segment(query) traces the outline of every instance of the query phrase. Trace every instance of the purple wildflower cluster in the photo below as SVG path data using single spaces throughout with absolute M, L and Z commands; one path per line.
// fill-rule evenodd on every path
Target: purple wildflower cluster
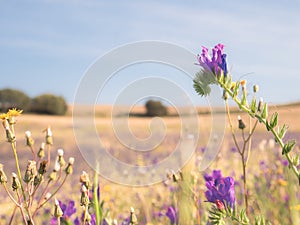
M 214 170 L 211 176 L 206 174 L 204 177 L 206 181 L 206 186 L 208 190 L 204 193 L 208 201 L 216 204 L 219 209 L 220 203 L 221 201 L 224 205 L 225 203 L 228 205 L 232 208 L 234 207 L 235 203 L 234 181 L 235 180 L 231 177 L 223 177 L 220 170 Z
M 215 75 L 220 75 L 223 73 L 225 77 L 228 73 L 226 59 L 226 54 L 223 53 L 224 47 L 224 45 L 222 44 L 217 44 L 212 50 L 212 56 L 209 55 L 209 52 L 207 47 L 202 46 L 202 51 L 201 55 L 198 55 L 197 60 L 198 58 L 199 65 L 203 67 L 204 69 L 205 70 L 210 72 L 214 74 Z

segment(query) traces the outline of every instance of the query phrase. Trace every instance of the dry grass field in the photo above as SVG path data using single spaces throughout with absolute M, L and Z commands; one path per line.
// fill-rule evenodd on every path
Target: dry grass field
M 25 144 L 25 140 L 24 131 L 30 130 L 35 141 L 35 148 L 38 149 L 41 142 L 45 140 L 43 130 L 50 126 L 53 132 L 54 144 L 52 150 L 52 159 L 54 159 L 58 148 L 63 148 L 65 151 L 65 158 L 71 157 L 75 157 L 74 175 L 68 181 L 64 190 L 58 193 L 58 198 L 70 198 L 79 201 L 80 195 L 80 189 L 79 178 L 81 171 L 86 170 L 92 177 L 93 171 L 85 161 L 82 156 L 77 146 L 73 131 L 72 114 L 72 106 L 66 116 L 54 116 L 25 114 L 19 117 L 17 123 L 16 127 L 17 147 L 21 163 L 21 167 L 24 171 L 27 160 L 32 158 L 31 152 Z M 157 184 L 150 187 L 136 188 L 115 184 L 100 177 L 101 187 L 101 196 L 112 210 L 110 215 L 117 217 L 121 209 L 126 213 L 131 205 L 137 208 L 141 207 L 137 212 L 144 215 L 148 221 L 151 221 L 150 211 L 153 204 L 146 199 L 153 190 L 158 195 L 164 196 L 164 189 L 163 185 Z M 120 148 L 118 141 L 114 136 L 114 132 L 111 125 L 111 106 L 97 106 L 95 123 L 100 137 L 102 138 L 105 148 Z M 300 104 L 292 104 L 294 105 L 274 106 L 270 108 L 270 113 L 275 110 L 279 112 L 279 120 L 289 125 L 289 136 L 299 140 L 300 135 Z M 233 143 L 230 134 L 228 124 L 225 130 L 225 134 L 221 150 L 215 162 L 211 165 L 211 169 L 218 168 L 226 172 L 232 172 L 232 167 L 237 168 L 236 173 L 240 168 L 238 156 L 227 156 L 233 147 Z M 4 129 L 0 129 L 0 163 L 4 164 L 8 175 L 15 170 L 13 156 L 9 145 L 5 140 L 5 133 Z M 123 118 L 127 120 L 133 134 L 140 138 L 145 138 L 150 134 L 149 127 L 152 118 L 140 117 Z M 209 138 L 211 115 L 204 113 L 208 110 L 204 108 L 199 108 L 199 118 L 200 136 L 198 146 L 200 148 L 204 146 Z M 179 117 L 173 116 L 163 118 L 166 128 L 167 135 L 172 136 L 174 140 L 180 137 L 181 121 Z M 262 126 L 258 125 L 257 131 L 253 139 L 253 148 L 258 148 L 262 140 L 267 140 L 272 136 L 266 132 Z M 12 210 L 12 206 L 8 199 L 3 196 L 1 188 L 0 195 L 2 214 L 8 213 Z M 159 150 L 160 153 L 172 151 L 177 141 L 165 143 Z M 253 166 L 258 164 L 258 157 L 252 157 L 250 161 L 251 171 L 255 171 L 259 167 Z M 143 113 L 144 107 L 136 107 L 130 112 L 139 113 Z M 233 119 L 238 115 L 239 111 L 234 108 Z M 171 109 L 169 111 L 175 114 L 175 110 Z M 146 164 L 148 159 L 142 159 Z M 126 197 L 121 193 L 127 193 Z M 225 116 L 221 114 L 216 116 Z M 118 209 L 118 211 L 112 209 Z

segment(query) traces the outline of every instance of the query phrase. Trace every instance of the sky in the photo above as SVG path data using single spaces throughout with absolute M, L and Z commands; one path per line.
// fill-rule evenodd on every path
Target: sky
M 85 0 L 30 0 L 18 1 L 12 0 L 0 2 L 0 88 L 12 88 L 22 90 L 31 97 L 46 93 L 51 93 L 63 96 L 69 103 L 73 103 L 79 85 L 88 70 L 94 62 L 112 50 L 130 43 L 151 40 L 167 42 L 180 46 L 195 54 L 195 61 L 190 63 L 192 67 L 196 61 L 196 55 L 201 52 L 201 46 L 213 47 L 216 43 L 224 43 L 229 67 L 234 79 L 248 79 L 248 86 L 257 84 L 261 87 L 259 93 L 266 101 L 275 104 L 300 101 L 300 73 L 298 68 L 300 47 L 300 0 L 260 1 L 256 0 L 252 1 L 178 1 L 107 1 Z M 191 98 L 198 105 L 203 103 L 195 93 L 192 86 L 192 79 L 177 71 L 170 70 L 156 65 L 152 67 L 147 64 L 143 67 L 129 68 L 127 73 L 122 71 L 114 76 L 106 85 L 101 94 L 101 104 L 113 104 L 120 90 L 135 80 L 148 74 L 164 77 L 184 88 Z

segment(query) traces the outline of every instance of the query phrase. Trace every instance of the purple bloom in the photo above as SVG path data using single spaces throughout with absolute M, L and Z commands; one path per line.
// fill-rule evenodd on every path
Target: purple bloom
M 208 48 L 202 46 L 202 51 L 201 55 L 198 55 L 198 59 L 199 65 L 203 67 L 204 69 L 205 70 L 211 72 L 216 75 L 220 75 L 222 73 L 226 76 L 228 72 L 227 67 L 226 58 L 226 54 L 223 53 L 224 47 L 224 45 L 222 44 L 217 44 L 212 50 L 212 57 L 209 55 Z
M 169 206 L 167 210 L 166 215 L 170 220 L 170 224 L 173 225 L 175 225 L 177 222 L 177 213 L 174 207 L 170 206 Z
M 208 190 L 204 193 L 208 201 L 216 204 L 220 200 L 223 204 L 227 203 L 226 204 L 233 208 L 235 203 L 234 181 L 235 180 L 231 177 L 222 177 L 221 171 L 219 170 L 214 170 L 211 176 L 206 174 L 204 177 L 206 181 L 206 186 Z

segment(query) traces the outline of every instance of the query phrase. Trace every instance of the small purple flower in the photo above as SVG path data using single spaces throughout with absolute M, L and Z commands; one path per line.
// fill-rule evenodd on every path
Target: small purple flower
M 177 214 L 176 210 L 173 206 L 169 206 L 167 210 L 166 215 L 170 220 L 170 224 L 173 225 L 177 224 Z
M 206 186 L 208 190 L 204 193 L 208 201 L 216 204 L 219 200 L 220 201 L 224 204 L 230 205 L 231 208 L 233 208 L 235 204 L 234 180 L 232 177 L 223 177 L 220 170 L 214 170 L 211 176 L 206 174 L 204 177 L 206 181 Z
M 226 76 L 228 72 L 227 67 L 226 58 L 226 54 L 223 53 L 224 47 L 224 45 L 222 44 L 217 44 L 212 50 L 212 58 L 209 54 L 208 48 L 202 46 L 202 51 L 201 55 L 198 55 L 197 60 L 198 58 L 199 65 L 203 67 L 205 71 L 211 72 L 216 75 L 220 75 L 222 73 Z

